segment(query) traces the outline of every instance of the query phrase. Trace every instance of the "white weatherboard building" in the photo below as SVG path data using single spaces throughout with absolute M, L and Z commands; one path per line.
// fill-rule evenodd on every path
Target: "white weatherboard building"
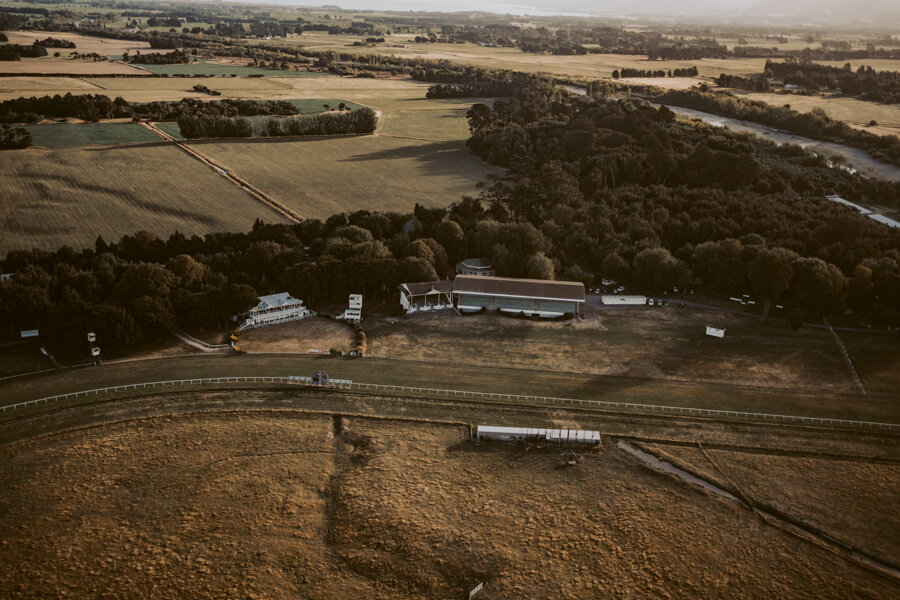
M 246 313 L 247 317 L 238 329 L 238 331 L 304 319 L 316 315 L 304 306 L 302 301 L 292 297 L 288 292 L 258 297 L 259 304 Z
M 363 296 L 360 294 L 350 294 L 349 299 L 348 308 L 338 318 L 349 322 L 359 324 L 361 320 L 361 312 L 363 300 Z

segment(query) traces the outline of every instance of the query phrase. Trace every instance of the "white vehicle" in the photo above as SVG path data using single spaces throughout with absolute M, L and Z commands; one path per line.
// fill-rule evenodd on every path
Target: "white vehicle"
M 650 306 L 654 306 L 655 305 L 655 301 L 653 299 L 649 299 L 648 301 L 648 305 Z

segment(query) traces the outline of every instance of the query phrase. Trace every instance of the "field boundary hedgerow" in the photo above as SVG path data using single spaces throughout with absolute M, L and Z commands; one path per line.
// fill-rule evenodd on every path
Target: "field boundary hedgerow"
M 338 390 L 410 393 L 424 396 L 442 398 L 476 398 L 492 400 L 502 400 L 562 406 L 566 405 L 653 414 L 667 414 L 690 417 L 710 417 L 720 419 L 770 423 L 775 424 L 797 424 L 811 426 L 861 428 L 894 431 L 900 431 L 900 424 L 828 418 L 672 406 L 525 395 L 365 383 L 335 379 L 322 388 Z M 33 406 L 94 395 L 111 394 L 132 390 L 187 386 L 199 386 L 234 383 L 302 385 L 308 387 L 312 385 L 312 378 L 303 376 L 236 376 L 226 377 L 170 380 L 145 382 L 80 391 L 37 399 L 0 407 L 0 411 L 18 410 Z

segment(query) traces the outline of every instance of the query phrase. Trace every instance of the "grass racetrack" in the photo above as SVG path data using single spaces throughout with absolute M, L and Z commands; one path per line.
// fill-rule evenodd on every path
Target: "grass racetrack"
M 249 229 L 256 218 L 276 223 L 282 218 L 207 167 L 173 146 L 144 146 L 128 148 L 72 148 L 52 150 L 31 149 L 4 153 L 0 166 L 0 255 L 12 249 L 37 247 L 54 250 L 65 244 L 75 247 L 91 246 L 98 234 L 109 240 L 117 240 L 124 234 L 146 229 L 163 237 L 177 231 L 187 234 Z
M 486 392 L 549 396 L 806 416 L 899 423 L 897 399 L 890 396 L 835 394 L 817 391 L 793 392 L 789 390 L 718 383 L 674 381 L 622 376 L 608 376 L 546 371 L 527 368 L 491 367 L 370 358 L 358 359 L 295 355 L 252 354 L 242 355 L 189 356 L 112 363 L 97 367 L 74 369 L 0 381 L 0 396 L 9 404 L 61 394 L 104 387 L 165 380 L 237 376 L 268 376 L 311 375 L 314 370 L 326 370 L 332 378 L 349 379 L 358 382 Z

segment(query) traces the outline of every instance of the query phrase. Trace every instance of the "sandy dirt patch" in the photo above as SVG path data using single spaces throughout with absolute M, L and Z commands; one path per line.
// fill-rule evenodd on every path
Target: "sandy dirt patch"
M 248 330 L 240 333 L 236 347 L 249 353 L 281 352 L 286 353 L 306 353 L 314 351 L 326 353 L 333 348 L 346 352 L 356 347 L 356 333 L 349 325 L 323 318 L 316 317 L 288 323 Z

